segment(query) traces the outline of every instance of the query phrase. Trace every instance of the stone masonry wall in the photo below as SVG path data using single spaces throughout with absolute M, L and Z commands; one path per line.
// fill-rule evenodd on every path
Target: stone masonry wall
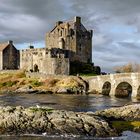
M 3 53 L 4 52 L 0 51 L 0 70 L 4 69 L 3 68 Z
M 44 73 L 56 75 L 69 75 L 69 59 L 67 58 L 48 58 L 44 59 L 44 63 L 43 61 L 44 66 L 42 68 L 42 73 Z
M 64 22 L 61 21 L 57 22 L 53 30 L 47 33 L 46 38 L 46 47 L 50 49 L 53 48 L 59 48 L 67 50 L 69 50 L 69 55 L 70 61 L 78 61 L 87 63 L 88 62 L 92 62 L 92 32 L 91 30 L 89 31 L 85 28 L 81 22 L 81 18 L 79 17 L 74 17 L 76 18 L 72 21 Z
M 59 54 L 59 55 L 54 52 L 55 53 L 53 53 L 45 48 L 40 48 L 36 49 L 31 49 L 21 50 L 20 53 L 20 69 L 24 69 L 28 71 L 38 72 L 42 73 L 51 74 L 64 74 L 68 75 L 69 73 L 69 60 L 68 58 L 64 58 L 65 56 L 66 55 Z M 37 66 L 37 71 L 35 70 L 36 68 Z
M 45 48 L 40 48 L 36 49 L 31 49 L 21 50 L 20 53 L 20 68 L 22 69 L 26 69 L 28 71 L 32 70 L 33 72 L 36 64 L 37 65 L 39 69 L 39 71 L 41 71 L 43 66 L 43 62 L 44 58 L 48 57 L 49 53 L 48 55 L 47 52 Z

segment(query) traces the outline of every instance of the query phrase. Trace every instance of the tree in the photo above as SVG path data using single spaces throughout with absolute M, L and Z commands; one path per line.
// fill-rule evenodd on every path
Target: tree
M 114 68 L 115 72 L 118 73 L 125 73 L 134 72 L 134 68 L 132 63 L 128 63 L 128 64 L 122 66 L 118 66 Z

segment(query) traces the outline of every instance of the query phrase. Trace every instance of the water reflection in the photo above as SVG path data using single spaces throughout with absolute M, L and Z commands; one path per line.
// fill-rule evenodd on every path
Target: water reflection
M 61 95 L 63 94 L 55 95 L 36 94 L 1 94 L 0 97 L 0 105 L 3 106 L 11 105 L 12 106 L 16 106 L 21 105 L 26 107 L 33 106 L 38 105 L 36 104 L 43 106 L 47 106 L 51 107 L 55 109 L 59 109 L 77 111 L 93 111 L 100 110 L 111 107 L 117 106 L 121 106 L 126 104 L 130 104 L 134 102 L 140 102 L 140 101 L 136 100 L 131 100 L 130 98 L 126 98 L 124 99 L 106 96 L 98 95 Z

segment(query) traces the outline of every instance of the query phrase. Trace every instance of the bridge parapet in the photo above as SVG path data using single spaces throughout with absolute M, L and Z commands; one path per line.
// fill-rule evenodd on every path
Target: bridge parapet
M 118 85 L 121 83 L 125 82 L 131 85 L 133 90 L 132 92 L 132 96 L 135 97 L 139 94 L 140 94 L 139 92 L 138 94 L 138 88 L 140 88 L 140 73 L 120 73 L 116 74 L 113 74 L 103 75 L 90 77 L 90 78 L 86 80 L 89 82 L 89 89 L 90 91 L 95 90 L 99 92 L 102 92 L 103 88 L 103 85 L 107 82 L 109 82 L 111 84 L 111 88 L 110 95 L 115 95 L 115 91 Z

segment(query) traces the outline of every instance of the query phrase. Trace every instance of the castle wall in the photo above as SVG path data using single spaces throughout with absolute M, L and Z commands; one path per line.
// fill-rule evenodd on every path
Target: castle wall
M 88 62 L 92 62 L 92 31 L 88 31 L 83 25 L 81 22 L 81 18 L 79 17 L 74 17 L 76 18 L 72 21 L 66 22 L 60 22 L 62 21 L 57 22 L 53 30 L 48 33 L 47 32 L 46 39 L 46 47 L 50 49 L 53 48 L 59 48 L 63 49 L 68 50 L 70 51 L 69 55 L 70 61 L 78 61 L 87 63 Z
M 52 48 L 68 49 L 72 48 L 71 47 L 69 43 L 68 45 L 68 40 L 69 42 L 73 41 L 70 39 L 69 33 L 69 29 L 70 31 L 68 23 L 62 23 L 64 22 L 60 23 L 62 22 L 58 23 L 57 22 L 56 26 L 51 32 L 47 33 L 46 38 L 46 44 L 47 48 L 51 49 Z M 69 37 L 70 41 L 68 39 Z
M 20 68 L 29 71 L 38 72 L 48 74 L 57 74 L 64 75 L 62 74 L 68 75 L 69 73 L 69 60 L 68 58 L 64 58 L 65 56 L 61 54 L 56 54 L 55 51 L 51 52 L 52 51 L 45 49 L 47 48 L 43 48 L 39 49 L 31 49 L 21 50 L 20 53 Z
M 22 69 L 26 69 L 28 71 L 34 71 L 35 65 L 36 65 L 40 68 L 39 71 L 41 72 L 43 66 L 42 62 L 43 64 L 44 57 L 45 59 L 48 55 L 47 52 L 45 48 L 41 48 L 36 49 L 29 49 L 21 50 L 20 53 L 20 68 Z
M 44 59 L 44 63 L 43 61 L 44 66 L 42 70 L 43 72 L 41 73 L 44 73 L 56 75 L 69 75 L 69 59 L 67 58 L 48 58 Z
M 0 70 L 4 69 L 3 68 L 3 52 L 0 51 Z

